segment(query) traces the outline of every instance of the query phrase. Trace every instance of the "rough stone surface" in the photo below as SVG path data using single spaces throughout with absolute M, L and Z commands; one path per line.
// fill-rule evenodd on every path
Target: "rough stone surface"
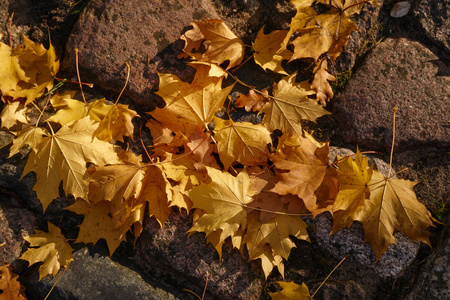
M 60 279 L 50 295 L 49 300 L 72 299 L 86 300 L 91 299 L 129 299 L 170 300 L 183 299 L 151 285 L 144 281 L 138 273 L 113 261 L 108 257 L 102 257 L 97 254 L 91 256 L 86 247 L 74 253 L 74 259 L 69 268 Z M 26 293 L 29 300 L 37 299 L 44 299 L 47 294 L 58 278 L 62 271 L 53 278 L 48 276 L 39 281 L 36 272 L 25 281 Z
M 442 50 L 448 54 L 450 53 L 450 0 L 423 0 L 417 5 L 413 12 L 413 17 L 417 20 L 421 30 L 431 42 L 439 44 L 439 46 L 444 47 Z
M 324 251 L 328 253 L 336 259 L 341 259 L 350 254 L 349 261 L 355 261 L 362 265 L 371 268 L 382 278 L 395 277 L 403 270 L 410 265 L 415 258 L 419 247 L 419 243 L 413 242 L 399 232 L 394 234 L 397 241 L 397 245 L 393 244 L 389 246 L 388 250 L 383 254 L 378 262 L 376 262 L 376 257 L 372 249 L 368 243 L 364 243 L 364 232 L 362 226 L 356 222 L 348 229 L 341 229 L 330 236 L 332 225 L 331 215 L 327 214 L 322 214 L 311 220 L 305 220 L 311 227 L 314 235 L 317 241 Z
M 49 1 L 17 0 L 2 0 L 0 4 L 0 22 L 1 26 L 0 33 L 3 37 L 2 41 L 9 44 L 9 17 L 14 13 L 12 21 L 11 32 L 11 36 L 13 47 L 21 43 L 21 33 L 34 41 L 46 44 L 51 39 L 56 51 L 59 56 L 63 55 L 65 45 L 69 36 L 73 25 L 78 17 L 77 9 L 78 11 L 85 1 L 80 1 L 75 5 L 73 0 Z
M 406 298 L 407 300 L 424 299 L 450 299 L 450 261 L 449 257 L 450 249 L 450 228 L 448 225 L 442 234 L 439 244 L 436 248 L 431 256 L 427 260 L 422 269 L 416 284 L 413 290 Z M 450 215 L 447 219 L 446 224 L 449 224 L 450 220 Z
M 399 107 L 396 117 L 396 150 L 400 151 L 420 145 L 433 145 L 450 147 L 450 128 L 447 123 L 450 118 L 450 77 L 444 75 L 449 73 L 449 68 L 430 51 L 420 43 L 402 38 L 393 40 L 389 38 L 379 44 L 369 56 L 362 67 L 354 74 L 344 91 L 334 99 L 334 113 L 346 142 L 357 144 L 361 147 L 386 150 L 390 149 L 392 137 L 392 110 L 395 106 Z
M 202 294 L 208 275 L 207 291 L 208 299 L 260 299 L 262 292 L 264 277 L 259 261 L 247 262 L 236 249 L 232 250 L 227 244 L 223 248 L 222 260 L 220 260 L 217 252 L 212 245 L 206 244 L 204 235 L 197 233 L 188 238 L 186 233 L 190 228 L 191 221 L 184 215 L 172 215 L 161 231 L 156 221 L 146 222 L 144 230 L 136 245 L 136 261 L 145 271 L 148 277 L 158 278 L 163 282 L 169 285 L 175 283 L 198 294 Z
M 151 107 L 158 102 L 156 95 L 151 93 L 152 89 L 157 88 L 159 80 L 156 72 L 169 73 L 175 74 L 185 81 L 193 72 L 193 68 L 188 69 L 184 63 L 176 58 L 185 44 L 179 38 L 184 28 L 188 26 L 192 20 L 199 20 L 218 17 L 210 1 L 177 0 L 159 1 L 143 1 L 133 0 L 129 1 L 111 0 L 106 1 L 94 0 L 89 2 L 87 6 L 82 13 L 71 34 L 67 47 L 68 54 L 64 63 L 64 68 L 74 74 L 73 69 L 75 65 L 75 48 L 79 49 L 79 67 L 83 80 L 93 82 L 103 89 L 116 92 L 115 98 L 125 84 L 127 71 L 125 63 L 129 63 L 131 67 L 131 75 L 125 92 L 137 103 Z

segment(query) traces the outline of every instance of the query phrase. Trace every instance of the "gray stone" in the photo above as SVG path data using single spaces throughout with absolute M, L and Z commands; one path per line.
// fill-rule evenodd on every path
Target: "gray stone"
M 153 286 L 144 281 L 138 273 L 113 261 L 108 257 L 102 257 L 97 254 L 91 256 L 86 247 L 74 253 L 74 261 L 71 262 L 70 266 L 61 277 L 48 299 L 80 299 L 78 300 L 89 299 L 140 299 L 169 300 L 182 299 L 169 292 Z M 61 271 L 54 277 L 48 276 L 39 281 L 37 271 L 25 281 L 26 293 L 29 299 L 43 299 L 60 276 L 62 271 Z
M 450 215 L 449 215 L 446 222 L 447 226 L 441 236 L 438 246 L 435 248 L 433 253 L 427 259 L 425 264 L 422 268 L 420 274 L 415 282 L 414 288 L 405 299 L 409 300 L 424 299 L 450 299 L 450 261 L 449 257 L 450 249 L 450 226 L 448 225 L 450 221 Z
M 420 43 L 402 38 L 398 39 L 389 38 L 378 45 L 368 57 L 363 66 L 356 71 L 343 92 L 334 98 L 334 114 L 346 142 L 355 143 L 362 147 L 374 150 L 390 150 L 392 137 L 392 111 L 395 106 L 399 107 L 396 117 L 396 151 L 403 151 L 411 147 L 422 145 L 433 145 L 443 147 L 450 147 L 450 128 L 447 123 L 450 118 L 450 77 L 446 76 L 450 71 L 448 66 L 429 50 Z
M 188 216 L 179 214 L 172 216 L 161 230 L 155 219 L 145 223 L 144 231 L 136 244 L 136 261 L 145 271 L 148 277 L 158 278 L 167 284 L 175 283 L 200 295 L 203 293 L 203 289 L 206 285 L 206 299 L 260 299 L 262 293 L 264 278 L 259 260 L 257 261 L 247 262 L 247 258 L 243 258 L 239 252 L 225 243 L 223 250 L 222 260 L 220 260 L 217 252 L 211 244 L 207 244 L 203 234 L 196 233 L 188 238 L 186 233 L 190 228 L 192 222 Z
M 191 21 L 218 17 L 211 3 L 207 0 L 203 1 L 181 0 L 155 1 L 144 1 L 133 0 L 129 1 L 111 0 L 106 1 L 94 0 L 89 2 L 73 29 L 66 48 L 67 56 L 63 65 L 65 69 L 73 74 L 75 65 L 75 48 L 79 49 L 79 64 L 82 80 L 91 82 L 99 86 L 103 89 L 115 92 L 114 99 L 118 94 L 126 82 L 126 61 L 131 65 L 131 75 L 125 92 L 137 103 L 150 107 L 158 103 L 158 99 L 151 91 L 158 88 L 159 80 L 156 72 L 171 73 L 186 81 L 193 73 L 193 68 L 189 68 L 180 60 L 176 58 L 185 44 L 179 39 L 183 29 L 189 25 Z
M 443 52 L 450 53 L 450 0 L 423 0 L 417 5 L 413 12 L 413 16 L 420 26 L 422 31 L 428 39 L 442 47 Z
M 339 260 L 350 254 L 349 261 L 355 262 L 374 270 L 376 274 L 382 278 L 388 278 L 397 276 L 402 271 L 411 264 L 417 255 L 420 243 L 411 241 L 407 237 L 400 233 L 394 233 L 398 245 L 393 244 L 389 246 L 387 251 L 382 255 L 377 263 L 376 257 L 372 249 L 368 243 L 364 243 L 364 232 L 362 227 L 359 223 L 355 223 L 348 229 L 344 228 L 331 235 L 330 234 L 332 227 L 332 219 L 330 214 L 325 213 L 315 217 L 313 220 L 305 220 L 312 229 L 313 234 L 319 245 L 323 250 L 331 255 L 334 259 Z

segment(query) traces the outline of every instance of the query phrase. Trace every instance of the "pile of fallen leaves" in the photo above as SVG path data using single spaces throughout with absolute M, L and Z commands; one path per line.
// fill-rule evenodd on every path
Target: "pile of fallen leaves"
M 350 17 L 359 13 L 365 2 L 376 4 L 376 0 L 366 1 L 318 1 L 292 0 L 298 11 L 288 29 L 265 34 L 263 27 L 252 45 L 255 62 L 265 70 L 285 75 L 282 79 L 263 92 L 252 88 L 229 105 L 264 115 L 261 123 L 236 122 L 229 118 L 218 118 L 215 114 L 224 107 L 235 84 L 245 84 L 229 72 L 243 61 L 245 46 L 221 20 L 196 21 L 182 37 L 186 44 L 180 58 L 185 58 L 196 71 L 193 81 L 188 83 L 171 74 L 159 74 L 160 84 L 158 94 L 167 104 L 142 117 L 125 105 L 109 103 L 103 99 L 88 101 L 75 99 L 76 92 L 66 91 L 60 94 L 54 92 L 53 84 L 59 65 L 52 45 L 48 50 L 24 37 L 24 44 L 14 48 L 0 43 L 0 90 L 4 108 L 1 114 L 1 127 L 16 135 L 9 150 L 11 157 L 27 145 L 30 151 L 23 175 L 33 171 L 36 175 L 35 191 L 45 210 L 58 195 L 61 182 L 65 193 L 73 196 L 75 202 L 65 209 L 85 216 L 75 243 L 94 243 L 105 238 L 111 255 L 130 231 L 138 238 L 142 231 L 146 212 L 163 226 L 171 213 L 182 210 L 192 214 L 194 223 L 188 233 L 203 232 L 221 256 L 223 243 L 228 239 L 242 253 L 246 250 L 251 260 L 260 260 L 266 278 L 275 266 L 284 277 L 284 264 L 295 244 L 293 238 L 309 240 L 306 225 L 300 216 L 309 215 L 315 216 L 326 211 L 333 214 L 333 232 L 350 226 L 355 221 L 362 222 L 366 241 L 370 243 L 378 259 L 395 240 L 393 233 L 400 230 L 411 239 L 429 244 L 427 228 L 433 225 L 431 215 L 416 198 L 413 190 L 414 182 L 386 177 L 368 165 L 368 160 L 358 151 L 354 157 L 340 158 L 330 165 L 328 144 L 318 142 L 301 127 L 301 120 L 313 121 L 328 113 L 323 106 L 333 95 L 329 82 L 335 79 L 328 71 L 328 65 L 338 57 L 352 32 L 357 29 Z M 33 263 L 43 262 L 39 270 L 40 278 L 70 266 L 73 249 L 57 227 L 49 223 L 49 233 L 39 231 L 25 239 L 30 243 L 29 248 L 20 258 Z M 116 146 L 116 141 L 125 142 L 133 137 L 134 127 L 132 118 L 145 117 L 154 143 L 146 146 L 146 158 Z M 284 69 L 285 64 L 296 59 L 310 60 L 314 65 L 312 81 L 296 82 L 297 73 L 289 74 Z M 271 296 L 281 299 L 284 294 L 309 296 L 308 288 L 285 283 L 286 290 Z M 225 87 L 224 80 L 230 76 L 236 82 Z

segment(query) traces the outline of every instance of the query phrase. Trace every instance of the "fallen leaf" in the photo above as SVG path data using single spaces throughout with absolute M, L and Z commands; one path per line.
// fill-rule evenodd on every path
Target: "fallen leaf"
M 29 120 L 25 113 L 27 109 L 24 105 L 19 102 L 13 102 L 11 103 L 7 103 L 4 107 L 0 115 L 1 123 L 1 127 L 9 129 L 16 125 L 23 124 L 28 124 Z
M 63 188 L 67 194 L 71 194 L 76 198 L 82 198 L 87 199 L 88 189 L 90 178 L 86 171 L 86 163 L 89 162 L 102 166 L 108 164 L 121 163 L 114 150 L 113 145 L 92 137 L 96 127 L 93 120 L 86 116 L 85 118 L 69 123 L 64 126 L 57 132 L 49 136 L 45 136 L 37 147 L 37 152 L 30 152 L 22 177 L 32 171 L 36 173 L 37 178 L 36 183 L 33 189 L 36 193 L 43 206 L 44 212 L 53 199 L 59 196 L 59 186 L 61 181 L 63 181 Z
M 229 61 L 226 67 L 226 69 L 232 68 L 240 63 L 244 56 L 244 52 L 245 48 L 242 42 L 226 25 L 222 20 L 211 20 L 199 21 L 193 21 L 191 24 L 194 29 L 189 30 L 180 38 L 186 42 L 184 50 L 183 51 L 198 61 L 213 63 L 221 65 L 225 62 Z M 207 50 L 203 53 L 194 52 L 194 50 L 198 50 L 202 44 Z
M 144 210 L 135 210 L 123 225 L 115 229 L 111 215 L 111 201 L 102 201 L 90 204 L 81 198 L 65 209 L 75 213 L 84 215 L 83 223 L 79 226 L 80 230 L 77 239 L 74 243 L 91 243 L 95 244 L 100 239 L 105 239 L 111 256 L 120 244 L 121 242 L 126 240 L 126 233 L 134 223 L 138 222 L 143 219 Z
M 234 85 L 222 89 L 222 82 L 223 78 L 208 77 L 209 67 L 205 66 L 199 66 L 192 83 L 187 83 L 180 80 L 177 76 L 170 74 L 158 74 L 160 78 L 159 92 L 155 92 L 165 100 L 166 104 L 165 108 L 157 108 L 153 111 L 149 113 L 163 125 L 174 131 L 180 131 L 186 134 L 193 133 L 199 126 L 203 131 L 212 120 L 215 112 L 221 108 Z
M 18 275 L 13 273 L 12 267 L 8 264 L 6 265 L 0 266 L 0 293 L 5 300 L 26 300 L 25 293 L 24 294 L 25 289 L 23 285 L 18 281 Z
M 39 268 L 39 280 L 49 274 L 56 275 L 60 269 L 62 267 L 67 269 L 73 259 L 72 254 L 73 250 L 59 228 L 48 222 L 48 233 L 43 231 L 36 230 L 35 234 L 23 238 L 31 244 L 28 250 L 18 259 L 26 260 L 32 265 L 38 262 L 44 262 Z
M 10 153 L 8 157 L 9 158 L 16 154 L 20 152 L 20 151 L 24 146 L 29 145 L 33 152 L 37 153 L 39 148 L 38 147 L 41 142 L 42 142 L 44 137 L 50 136 L 50 134 L 45 128 L 30 126 L 18 132 L 16 136 L 13 141 L 13 143 L 10 149 Z
M 267 161 L 268 151 L 267 145 L 272 143 L 269 131 L 263 126 L 259 124 L 255 125 L 248 122 L 239 122 L 235 123 L 231 120 L 223 120 L 216 117 L 214 120 L 215 124 L 214 137 L 217 142 L 219 156 L 226 171 L 235 161 L 248 166 L 253 165 Z
M 320 105 L 314 100 L 308 98 L 308 95 L 313 95 L 314 93 L 310 88 L 310 84 L 306 81 L 298 83 L 295 82 L 296 72 L 291 75 L 284 77 L 281 81 L 274 85 L 273 92 L 273 96 L 269 102 L 265 104 L 260 112 L 265 114 L 262 123 L 271 131 L 279 129 L 289 134 L 303 135 L 302 127 L 300 123 L 302 119 L 308 120 L 313 122 L 318 118 L 329 113 Z
M 264 33 L 264 27 L 262 27 L 258 33 L 256 38 L 254 42 L 252 43 L 252 47 L 255 52 L 254 57 L 255 62 L 259 65 L 265 70 L 269 69 L 270 70 L 284 75 L 288 75 L 282 66 L 282 61 L 290 59 L 293 53 L 287 49 L 283 48 L 282 43 L 286 37 L 289 31 L 287 30 L 277 30 L 270 33 L 266 35 Z
M 237 98 L 236 99 L 234 103 L 234 106 L 240 108 L 240 107 L 244 107 L 247 112 L 252 111 L 257 112 L 255 111 L 260 111 L 263 106 L 269 101 L 269 97 L 268 92 L 267 90 L 263 90 L 261 94 L 260 93 L 256 93 L 253 89 L 251 89 L 248 94 L 242 94 Z
M 293 282 L 285 282 L 279 281 L 277 282 L 282 288 L 282 290 L 278 292 L 270 293 L 268 294 L 271 296 L 272 300 L 289 300 L 293 299 L 302 300 L 312 300 L 308 287 L 303 283 L 299 285 Z
M 133 126 L 132 119 L 138 116 L 137 112 L 128 108 L 128 105 L 116 104 L 111 106 L 106 116 L 101 120 L 98 128 L 94 134 L 98 139 L 109 142 L 112 140 L 117 140 L 123 142 L 123 136 L 127 136 L 133 138 L 134 124 Z
M 326 106 L 326 102 L 333 98 L 334 94 L 332 89 L 328 81 L 335 81 L 336 77 L 327 72 L 328 67 L 328 63 L 325 57 L 318 62 L 313 71 L 314 75 L 314 79 L 311 84 L 311 88 L 316 92 L 317 98 L 322 106 Z

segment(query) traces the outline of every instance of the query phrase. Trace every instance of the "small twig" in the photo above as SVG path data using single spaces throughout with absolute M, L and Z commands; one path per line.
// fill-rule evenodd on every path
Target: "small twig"
M 389 169 L 388 173 L 388 177 L 389 177 L 391 172 L 392 166 L 393 153 L 394 149 L 395 141 L 395 127 L 396 129 L 395 116 L 396 112 L 398 109 L 398 107 L 394 107 L 393 112 L 393 133 L 391 149 L 390 158 Z
M 56 285 L 61 278 L 64 273 L 66 270 L 66 268 L 63 268 L 63 271 L 56 281 L 53 285 L 48 293 L 44 299 L 45 300 L 47 299 Z
M 234 69 L 231 71 L 233 73 L 239 69 L 240 68 L 252 58 L 254 57 L 254 53 L 250 56 L 243 62 Z
M 93 87 L 93 84 L 91 83 L 86 83 L 77 81 L 73 81 L 69 80 L 56 77 L 53 78 L 56 80 L 61 81 L 65 83 L 66 82 L 70 83 L 79 84 L 87 86 L 91 88 Z
M 344 261 L 350 254 L 347 254 L 335 267 L 328 275 L 320 285 L 311 296 L 312 299 L 318 291 L 324 284 L 331 275 Z

